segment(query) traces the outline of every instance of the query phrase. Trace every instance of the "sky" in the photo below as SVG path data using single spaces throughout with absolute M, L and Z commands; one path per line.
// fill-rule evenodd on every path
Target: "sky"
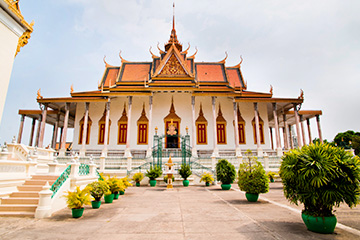
M 360 131 L 358 121 L 360 114 L 358 110 L 360 99 L 360 16 L 357 12 L 360 8 L 360 0 L 319 0 L 315 1 L 303 0 L 259 0 L 255 1 L 251 0 L 176 0 L 175 5 L 176 30 L 178 38 L 185 48 L 190 43 L 189 55 L 193 55 L 197 46 L 196 61 L 216 62 L 224 59 L 226 50 L 228 56 L 226 66 L 234 66 L 240 62 L 240 55 L 244 59 L 241 69 L 250 91 L 269 92 L 271 84 L 273 87 L 274 97 L 298 97 L 302 88 L 305 99 L 301 110 L 322 110 L 321 123 L 323 138 L 331 141 L 337 133 L 349 130 Z M 17 136 L 20 122 L 19 109 L 39 109 L 36 99 L 37 90 L 41 87 L 41 95 L 45 97 L 70 97 L 70 88 L 73 83 L 75 91 L 95 90 L 103 74 L 105 67 L 103 60 L 104 56 L 110 65 L 120 66 L 120 59 L 118 54 L 121 49 L 123 59 L 134 61 L 151 61 L 150 46 L 156 55 L 158 41 L 161 47 L 168 41 L 172 25 L 173 1 L 165 0 L 74 0 L 50 1 L 35 0 L 31 1 L 20 1 L 20 8 L 27 22 L 35 21 L 34 30 L 27 46 L 24 47 L 15 59 L 2 121 L 0 127 L 0 142 L 11 141 L 12 136 Z M 26 117 L 22 143 L 28 143 L 31 120 Z M 47 125 L 44 146 L 50 143 L 52 128 Z M 316 122 L 312 119 L 313 136 L 317 137 Z M 68 140 L 73 136 L 70 132 Z

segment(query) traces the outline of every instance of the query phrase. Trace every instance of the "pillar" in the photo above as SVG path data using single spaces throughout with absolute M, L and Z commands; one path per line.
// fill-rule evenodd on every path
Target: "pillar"
M 36 122 L 36 118 L 33 118 L 32 121 L 31 131 L 30 133 L 29 146 L 32 146 L 33 142 L 34 133 Z
M 58 131 L 60 119 L 60 115 L 58 112 L 56 121 L 54 125 L 53 134 L 51 148 L 54 149 L 55 149 L 56 145 L 57 138 L 58 134 Z
M 242 155 L 241 154 L 241 150 L 239 144 L 239 135 L 238 124 L 237 109 L 237 105 L 235 101 L 235 99 L 233 99 L 233 108 L 234 120 L 235 142 L 236 152 L 236 156 Z
M 62 131 L 61 143 L 59 155 L 64 156 L 66 151 L 66 141 L 67 133 L 68 123 L 69 117 L 70 103 L 66 103 L 65 106 L 65 110 L 64 125 Z
M 290 148 L 289 139 L 290 141 L 289 137 L 290 139 L 289 134 L 289 128 L 287 122 L 286 114 L 283 114 L 284 130 L 284 147 L 285 149 L 289 149 Z
M 17 143 L 20 144 L 21 144 L 22 135 L 23 131 L 24 122 L 25 118 L 25 115 L 22 114 L 21 117 L 19 129 Z
M 102 155 L 107 156 L 107 149 L 109 134 L 109 123 L 110 107 L 110 100 L 109 98 L 107 103 L 106 101 L 105 109 L 106 108 L 105 125 L 104 142 L 104 146 L 102 151 Z
M 149 119 L 148 128 L 149 133 L 148 144 L 147 157 L 151 157 L 152 155 L 153 136 L 150 135 L 150 133 L 152 129 L 152 117 L 153 101 L 153 96 L 149 96 Z
M 87 133 L 88 123 L 89 107 L 89 102 L 86 102 L 85 105 L 85 112 L 84 121 L 83 130 L 82 141 L 82 147 L 80 151 L 80 156 L 85 156 L 86 150 L 86 145 Z
M 60 137 L 58 149 L 59 151 L 61 149 L 62 139 L 64 127 L 61 127 L 60 130 Z
M 271 149 L 274 150 L 273 137 L 272 127 L 269 127 L 270 134 L 271 144 Z
M 320 116 L 318 115 L 316 115 L 316 118 L 318 130 L 319 139 L 322 144 L 323 142 L 322 133 L 320 123 Z
M 302 138 L 303 146 L 307 145 L 306 144 L 305 137 L 305 130 L 303 124 L 304 118 L 303 120 L 303 115 L 300 115 L 300 120 L 301 128 Z
M 299 116 L 297 106 L 297 104 L 293 104 L 294 108 L 295 121 L 296 125 L 296 133 L 298 142 L 298 146 L 300 149 L 303 145 L 301 140 L 300 125 Z
M 260 136 L 259 121 L 258 104 L 259 103 L 255 102 L 254 105 L 255 122 L 255 127 L 257 147 L 257 153 L 259 157 L 261 157 L 263 156 L 263 152 L 261 148 L 260 141 Z
M 307 123 L 307 125 L 309 140 L 309 144 L 313 143 L 312 142 L 312 139 L 310 125 L 310 119 L 308 118 L 306 119 Z
M 127 157 L 131 156 L 130 146 L 130 142 L 131 126 L 131 118 L 132 102 L 132 96 L 129 96 L 128 99 L 128 115 L 127 132 L 126 143 L 126 147 L 125 151 L 124 156 Z
M 38 147 L 39 145 L 40 130 L 41 126 L 42 116 L 41 114 L 40 117 L 38 121 L 37 131 L 36 133 L 35 146 Z
M 276 103 L 273 103 L 273 113 L 275 126 L 275 130 L 276 146 L 276 151 L 278 156 L 282 156 L 281 142 L 280 138 L 280 134 L 278 120 L 277 111 L 277 107 Z
M 214 148 L 212 156 L 216 157 L 220 155 L 219 154 L 217 146 L 217 134 L 216 117 L 216 99 L 213 95 L 212 100 L 212 107 L 213 123 L 213 148 Z
M 45 133 L 45 129 L 47 113 L 47 104 L 45 104 L 43 105 L 42 114 L 42 119 L 41 124 L 40 135 L 38 147 L 42 148 L 43 146 L 44 137 Z
M 291 125 L 289 125 L 289 132 L 290 144 L 290 148 L 293 149 L 294 149 L 294 143 L 291 129 Z
M 193 96 L 191 97 L 192 111 L 192 127 L 192 155 L 193 157 L 197 157 L 196 140 L 196 127 L 195 120 L 196 122 L 195 109 L 195 96 Z

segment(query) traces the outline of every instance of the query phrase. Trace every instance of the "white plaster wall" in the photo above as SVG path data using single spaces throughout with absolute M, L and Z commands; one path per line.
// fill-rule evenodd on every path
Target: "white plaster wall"
M 153 93 L 153 100 L 152 125 L 149 129 L 148 141 L 152 147 L 153 136 L 155 133 L 155 127 L 157 127 L 159 136 L 165 134 L 164 118 L 169 114 L 172 96 L 174 100 L 174 105 L 176 113 L 181 119 L 179 132 L 182 136 L 186 134 L 186 127 L 189 128 L 190 137 L 192 133 L 192 120 L 191 93 Z M 235 141 L 233 103 L 232 99 L 227 97 L 216 97 L 216 116 L 217 118 L 220 103 L 223 115 L 227 122 L 226 129 L 227 144 L 219 144 L 218 149 L 235 149 Z M 108 149 L 115 150 L 124 150 L 126 146 L 117 144 L 118 132 L 118 127 L 117 122 L 120 118 L 122 114 L 124 103 L 126 103 L 126 110 L 128 115 L 128 97 L 116 97 L 111 99 L 110 108 L 110 118 L 111 122 L 110 131 L 110 139 Z M 130 125 L 130 130 L 131 134 L 130 141 L 130 149 L 143 150 L 147 150 L 149 145 L 137 145 L 137 120 L 140 118 L 144 103 L 146 115 L 150 121 L 149 112 L 149 96 L 134 96 L 132 103 L 132 113 Z M 204 115 L 208 122 L 207 129 L 208 144 L 205 144 L 196 145 L 197 150 L 213 150 L 214 144 L 214 122 L 212 112 L 212 101 L 211 96 L 197 96 L 195 99 L 195 121 L 198 116 L 200 109 L 200 103 L 202 103 L 203 111 Z M 86 145 L 86 149 L 102 150 L 104 145 L 98 145 L 98 130 L 99 132 L 98 122 L 104 113 L 105 103 L 90 103 L 89 111 L 89 115 L 92 121 L 90 136 L 90 144 Z M 240 149 L 256 149 L 253 138 L 253 131 L 251 122 L 254 117 L 254 110 L 253 103 L 238 103 L 242 116 L 246 122 L 245 128 L 246 132 L 246 144 L 240 144 Z M 264 132 L 265 142 L 262 146 L 263 149 L 270 149 L 270 141 L 268 131 L 268 120 L 266 103 L 258 103 L 259 113 L 264 122 Z M 85 103 L 79 103 L 77 106 L 74 135 L 74 149 L 82 149 L 78 144 L 79 134 L 79 122 L 84 115 L 85 107 Z
M 1 120 L 6 98 L 8 87 L 13 66 L 14 59 L 16 51 L 19 36 L 21 36 L 24 31 L 9 15 L 0 8 L 0 69 L 0 124 Z

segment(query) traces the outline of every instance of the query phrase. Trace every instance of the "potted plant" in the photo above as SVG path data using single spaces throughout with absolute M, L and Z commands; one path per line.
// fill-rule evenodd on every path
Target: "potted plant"
M 150 178 L 150 186 L 154 187 L 155 185 L 156 187 L 156 178 L 160 177 L 162 175 L 162 171 L 161 166 L 150 166 L 150 167 L 149 171 L 148 169 L 145 175 Z
M 132 186 L 131 182 L 130 184 L 130 179 L 128 177 L 125 177 L 120 179 L 122 181 L 125 188 L 123 191 L 119 191 L 120 195 L 124 195 L 125 194 L 125 190 L 130 186 Z
M 274 178 L 276 174 L 277 173 L 271 171 L 267 173 L 268 179 L 269 177 L 270 182 L 274 182 Z
M 234 166 L 225 159 L 220 159 L 216 165 L 216 176 L 218 181 L 221 181 L 221 186 L 223 190 L 229 190 L 231 187 L 231 182 L 232 184 L 234 180 L 236 175 L 236 171 Z
M 299 149 L 295 149 L 285 154 L 282 158 L 283 160 L 279 171 L 284 187 L 284 196 L 291 202 L 297 204 L 299 202 L 304 204 L 304 208 L 302 212 L 302 218 L 308 230 L 321 233 L 332 233 L 336 225 L 337 221 L 336 217 L 333 213 L 333 206 L 338 207 L 341 202 L 345 202 L 349 207 L 356 206 L 359 200 L 360 194 L 360 161 L 357 156 L 353 156 L 342 148 L 335 147 L 328 144 L 314 143 Z
M 105 181 L 96 181 L 87 185 L 87 187 L 89 190 L 90 194 L 94 199 L 94 201 L 91 201 L 92 207 L 92 208 L 97 209 L 100 207 L 101 203 L 101 199 L 103 195 L 110 192 L 109 187 Z
M 114 199 L 117 199 L 119 195 L 119 191 L 124 189 L 123 183 L 115 176 L 113 177 L 108 177 L 108 180 L 107 178 L 106 182 L 109 186 L 110 192 L 110 194 L 105 194 L 104 199 L 105 199 L 105 203 L 112 203 Z
M 84 209 L 83 205 L 89 205 L 90 203 L 90 198 L 89 189 L 85 187 L 82 191 L 79 186 L 76 186 L 76 190 L 72 192 L 67 190 L 67 194 L 63 196 L 67 199 L 67 205 L 72 211 L 72 217 L 74 218 L 78 218 L 82 216 L 83 214 Z
M 182 178 L 184 179 L 183 182 L 183 186 L 187 187 L 188 185 L 189 187 L 189 180 L 186 179 L 192 174 L 191 168 L 190 170 L 190 165 L 186 164 L 182 164 L 180 170 L 179 168 L 179 173 Z
M 267 193 L 269 190 L 269 180 L 264 169 L 262 165 L 259 161 L 256 161 L 256 157 L 252 157 L 248 153 L 247 159 L 239 166 L 238 175 L 238 185 L 241 191 L 245 191 L 245 195 L 248 201 L 253 202 L 257 201 L 260 193 Z
M 208 186 L 214 181 L 213 175 L 210 173 L 205 173 L 207 172 L 203 173 L 201 177 L 200 182 L 205 182 L 205 185 Z
M 136 186 L 139 187 L 140 187 L 140 183 L 143 179 L 144 178 L 144 174 L 141 172 L 136 173 L 134 174 L 132 179 L 136 182 Z

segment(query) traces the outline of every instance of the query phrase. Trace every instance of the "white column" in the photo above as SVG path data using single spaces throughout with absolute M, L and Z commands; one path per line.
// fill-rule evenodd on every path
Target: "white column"
M 38 147 L 39 143 L 40 132 L 42 119 L 42 115 L 40 115 L 40 119 L 39 117 L 36 133 L 35 144 L 36 147 Z
M 310 119 L 308 118 L 306 119 L 307 123 L 308 132 L 309 140 L 309 144 L 313 143 L 312 142 L 312 139 L 310 125 Z
M 124 155 L 126 157 L 132 156 L 131 154 L 130 147 L 130 143 L 131 125 L 131 119 L 132 101 L 132 96 L 129 96 L 128 99 L 128 116 L 127 129 L 126 146 L 125 152 Z
M 195 96 L 193 96 L 191 97 L 192 111 L 192 143 L 192 155 L 193 157 L 197 157 L 196 139 L 196 127 L 195 120 L 196 122 L 195 107 Z
M 272 127 L 269 127 L 270 134 L 271 144 L 271 149 L 274 150 L 273 137 Z
M 106 110 L 105 121 L 105 125 L 104 142 L 104 146 L 102 151 L 102 155 L 105 156 L 107 156 L 107 148 L 109 136 L 109 122 L 110 106 L 110 99 L 109 97 L 108 101 L 105 106 Z
M 263 155 L 263 150 L 261 148 L 260 141 L 260 137 L 259 120 L 258 108 L 258 104 L 256 101 L 254 104 L 255 121 L 255 127 L 257 147 L 257 155 L 260 157 L 264 156 Z
M 323 142 L 322 133 L 320 123 L 320 116 L 318 115 L 316 115 L 317 126 L 318 128 L 319 139 L 322 144 Z
M 148 158 L 152 156 L 152 149 L 153 141 L 153 137 L 154 136 L 150 135 L 152 128 L 152 116 L 153 100 L 153 96 L 149 96 L 149 117 L 148 130 L 149 134 L 148 145 L 147 153 L 146 155 Z
M 239 137 L 238 122 L 237 109 L 237 105 L 235 101 L 235 99 L 233 99 L 233 107 L 234 123 L 235 139 L 235 144 L 236 150 L 235 148 L 236 154 L 236 156 L 240 156 L 241 154 L 241 150 L 239 146 Z
M 293 127 L 290 125 L 287 127 L 289 128 L 289 132 L 290 144 L 290 148 L 293 149 L 294 149 L 294 142 L 291 129 Z
M 19 129 L 17 143 L 21 144 L 22 135 L 23 131 L 24 122 L 25 118 L 25 114 L 24 116 L 22 113 L 21 118 Z
M 278 120 L 277 111 L 277 107 L 276 103 L 273 103 L 273 111 L 275 126 L 275 130 L 276 146 L 276 151 L 278 156 L 282 156 L 281 142 L 280 138 L 280 134 Z
M 289 128 L 287 122 L 286 114 L 283 114 L 284 130 L 284 148 L 288 150 L 290 148 L 289 139 L 290 138 L 289 135 Z
M 303 145 L 302 146 L 301 136 L 300 125 L 299 120 L 299 116 L 297 106 L 297 104 L 293 104 L 294 106 L 294 111 L 296 126 L 297 138 L 298 146 L 300 149 Z
M 33 142 L 34 133 L 36 122 L 36 118 L 33 118 L 32 120 L 32 124 L 31 129 L 29 141 L 29 146 L 32 146 Z
M 304 120 L 302 115 L 300 115 L 300 124 L 301 128 L 302 138 L 303 146 L 307 145 L 306 144 L 305 137 L 305 132 L 304 128 L 303 123 Z
M 57 139 L 58 131 L 59 124 L 60 120 L 60 114 L 58 112 L 57 116 L 57 119 L 54 125 L 52 140 L 51 147 L 53 149 L 55 149 Z
M 89 107 L 89 102 L 86 102 L 85 105 L 85 111 L 83 127 L 83 135 L 78 137 L 82 137 L 82 148 L 80 150 L 80 156 L 85 156 L 86 154 L 86 144 L 88 123 Z
M 219 152 L 217 146 L 217 134 L 216 117 L 216 99 L 213 95 L 212 100 L 212 104 L 213 126 L 213 135 L 214 133 L 213 140 L 213 148 L 214 148 L 212 156 L 216 157 L 219 156 Z
M 66 141 L 67 133 L 68 123 L 69 117 L 70 103 L 66 103 L 65 106 L 65 111 L 64 124 L 62 132 L 61 143 L 60 151 L 59 152 L 59 156 L 65 156 L 66 149 Z
M 42 117 L 40 133 L 39 142 L 38 147 L 42 148 L 43 146 L 44 137 L 45 133 L 45 129 L 47 113 L 47 105 L 46 103 L 43 107 L 45 108 L 42 111 Z

